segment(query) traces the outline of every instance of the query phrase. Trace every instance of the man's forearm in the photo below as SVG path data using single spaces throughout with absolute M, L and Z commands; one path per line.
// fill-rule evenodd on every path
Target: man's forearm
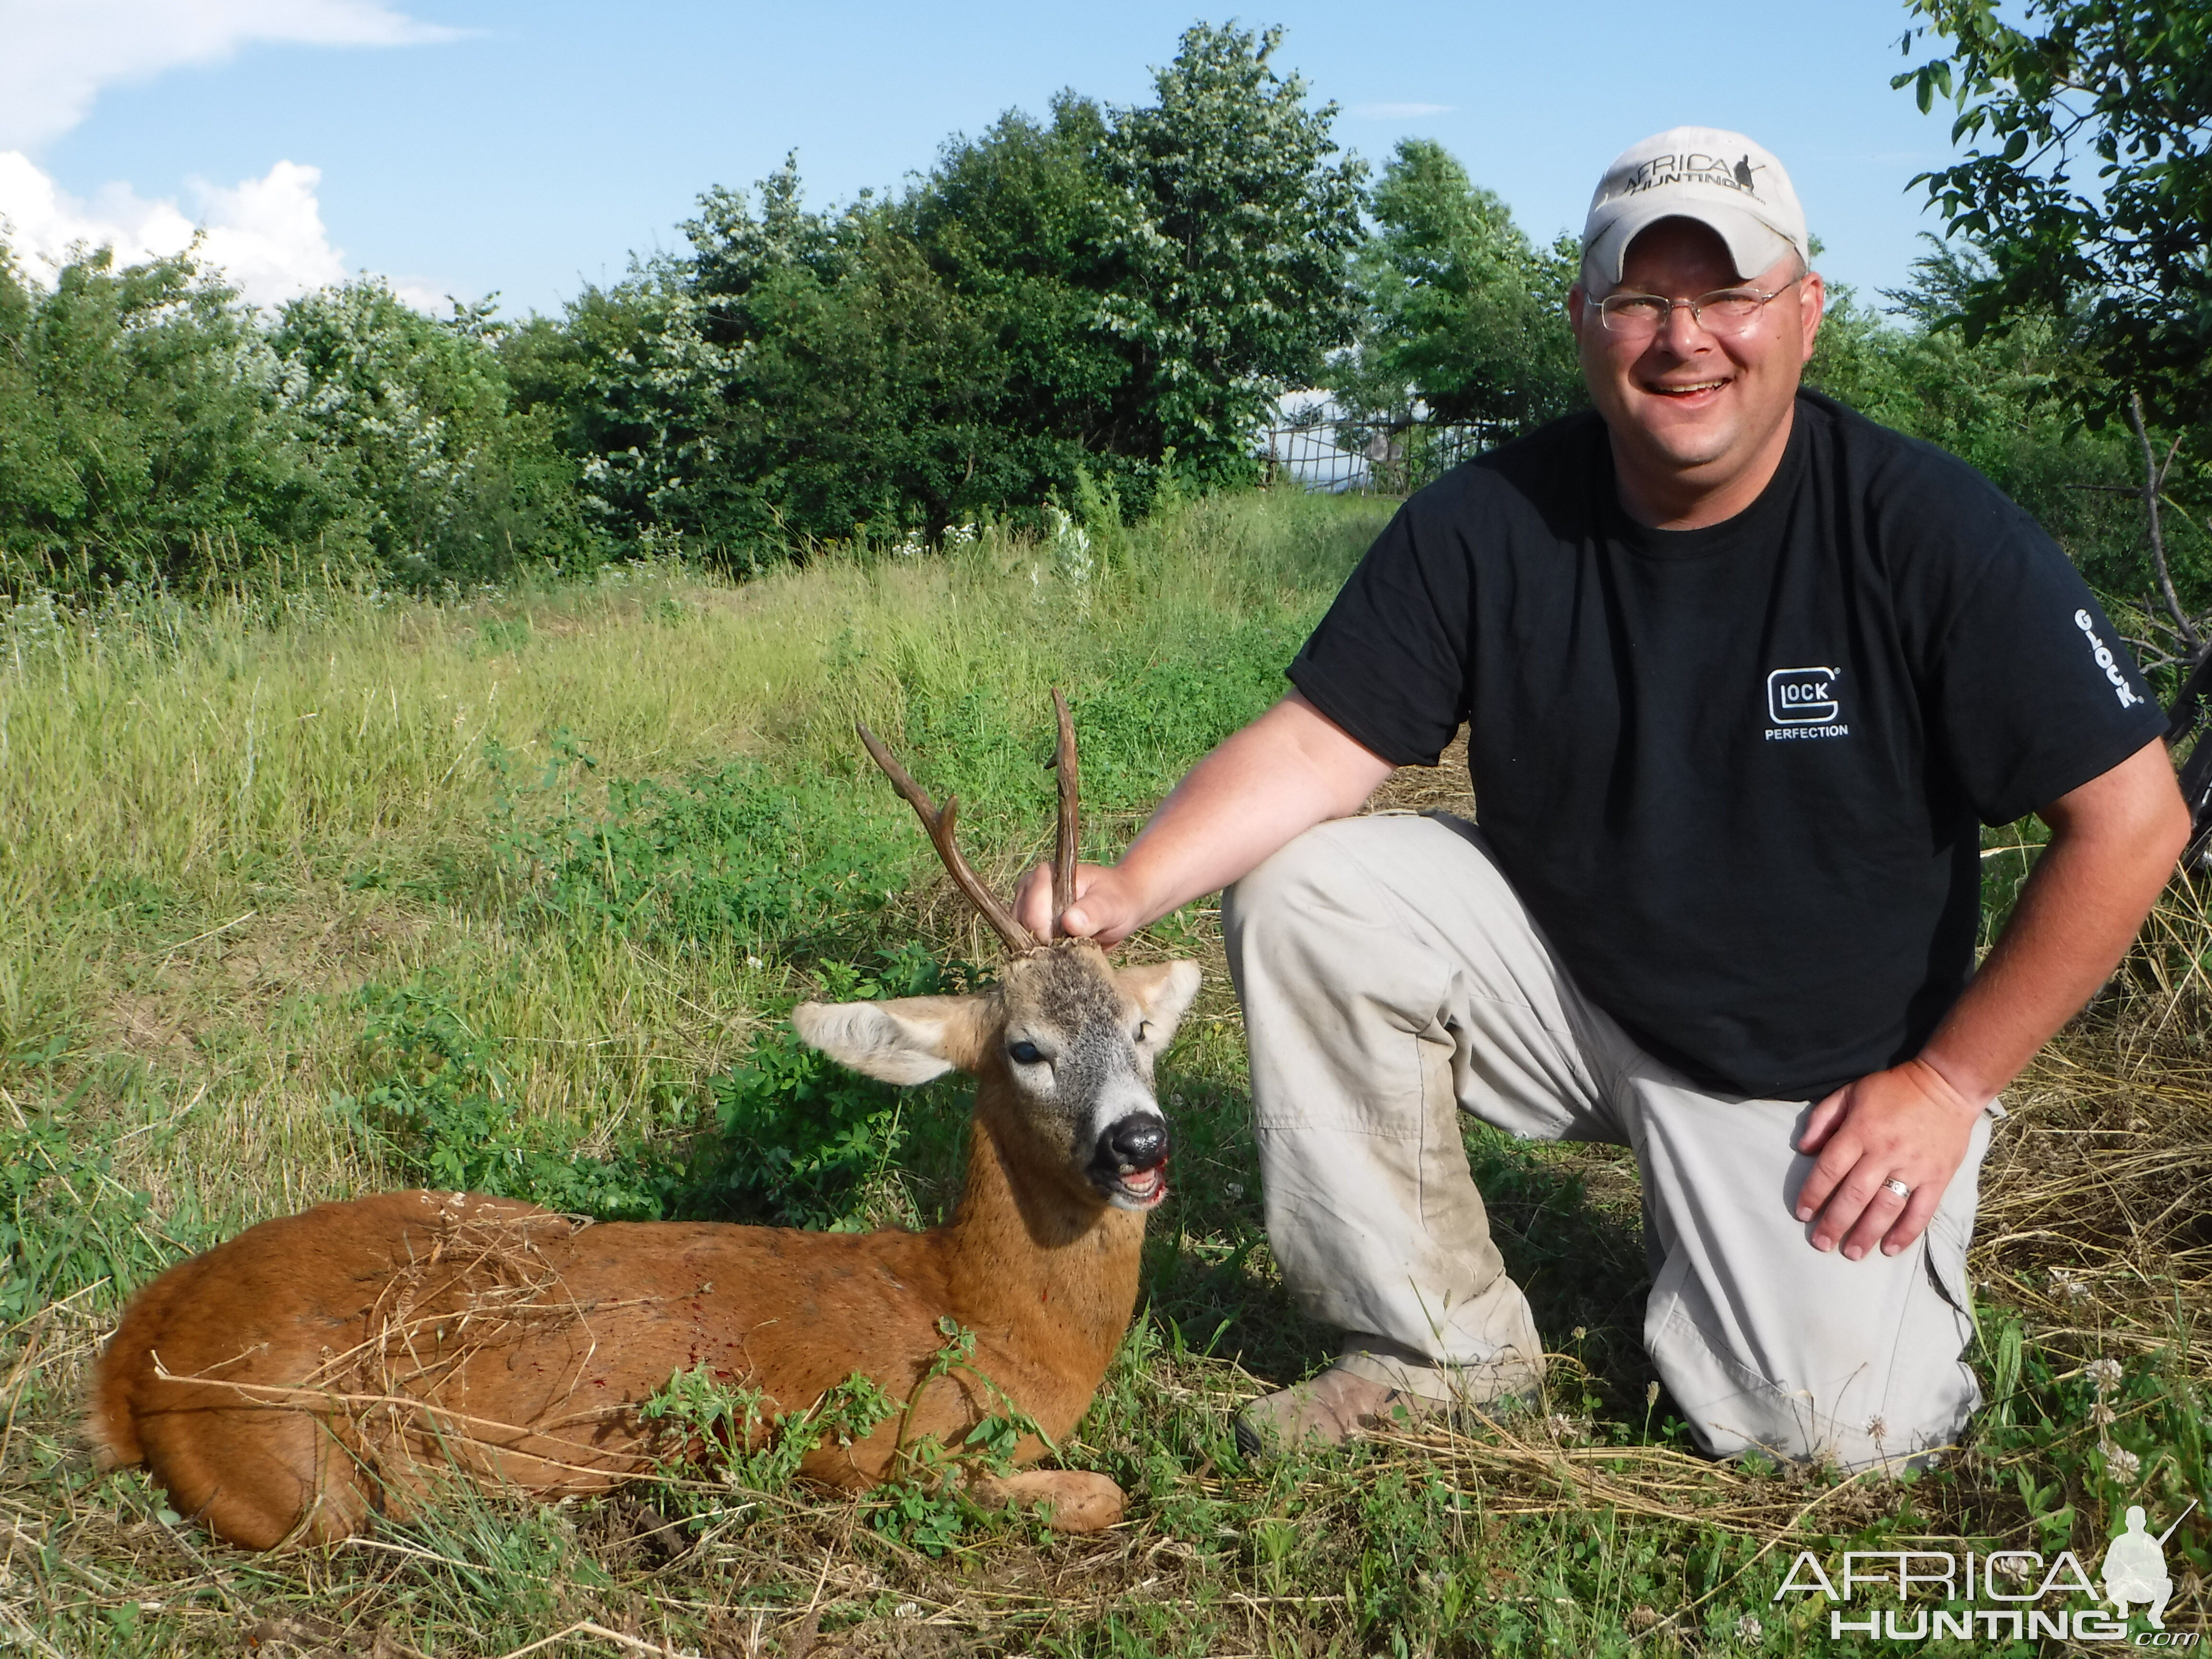
M 2162 747 L 2154 744 L 2045 811 L 2053 836 L 2026 883 L 2008 923 L 1973 980 L 1923 1050 L 1921 1058 L 1976 1109 L 1993 1098 L 2102 984 L 2124 954 L 2168 878 L 2188 836 L 2188 819 Z
M 1075 902 L 1056 923 L 1062 931 L 1111 944 L 1189 900 L 1232 884 L 1302 832 L 1325 820 L 1353 813 L 1393 769 L 1294 693 L 1206 756 L 1169 795 L 1116 866 L 1080 867 Z M 1017 900 L 1017 915 L 1042 938 L 1055 927 L 1045 866 L 1025 876 Z
M 1357 745 L 1295 694 L 1212 750 L 1165 799 L 1115 867 L 1144 911 L 1141 926 L 1194 898 L 1230 885 L 1298 835 L 1323 821 L 1355 813 L 1393 769 Z
M 1914 1243 L 1936 1210 L 1969 1146 L 1974 1120 L 2052 1034 L 2084 1004 L 2121 958 L 2162 888 L 2188 836 L 2188 818 L 2161 743 L 2157 742 L 2042 810 L 2053 833 L 2000 939 L 1973 981 L 1917 1058 L 1858 1079 L 1821 1100 L 1808 1116 L 1798 1146 L 1818 1158 L 1795 1200 L 1798 1218 L 1812 1224 L 1812 1245 L 1859 1259 L 1877 1246 L 1892 1255 Z

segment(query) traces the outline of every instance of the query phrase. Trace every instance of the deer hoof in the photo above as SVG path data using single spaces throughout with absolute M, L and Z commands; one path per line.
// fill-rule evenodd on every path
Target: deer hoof
M 1110 1528 L 1121 1519 L 1127 1502 L 1123 1492 L 1111 1479 L 1101 1474 L 1083 1471 L 1030 1470 L 1003 1477 L 979 1476 L 969 1482 L 969 1495 L 988 1509 L 1015 1504 L 1040 1510 L 1051 1530 L 1071 1534 L 1091 1533 Z

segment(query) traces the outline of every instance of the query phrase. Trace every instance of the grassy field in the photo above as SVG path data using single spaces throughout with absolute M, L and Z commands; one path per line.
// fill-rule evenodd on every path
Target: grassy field
M 841 1226 L 927 1224 L 950 1205 L 964 1103 L 947 1085 L 896 1095 L 843 1079 L 795 1048 L 781 1017 L 803 995 L 922 988 L 987 974 L 995 954 L 850 734 L 866 718 L 936 791 L 958 790 L 970 857 L 1005 884 L 1049 837 L 1048 688 L 1066 687 L 1082 732 L 1090 852 L 1109 856 L 1194 757 L 1279 694 L 1280 669 L 1387 510 L 1375 502 L 1281 496 L 1204 501 L 1080 546 L 985 535 L 942 558 L 848 554 L 734 587 L 677 568 L 625 569 L 592 586 L 410 601 L 309 584 L 189 606 L 150 596 L 79 617 L 18 605 L 0 639 L 0 1644 L 46 1655 L 1103 1654 L 1844 1653 L 1820 1595 L 1774 1595 L 1799 1550 L 2075 1550 L 2092 1570 L 2130 1502 L 2161 1528 L 2206 1486 L 2204 1387 L 2212 1355 L 2212 1059 L 2204 1050 L 2206 914 L 2195 890 L 2177 885 L 2126 969 L 2009 1096 L 1973 1260 L 1989 1410 L 1945 1468 L 1895 1484 L 1698 1461 L 1638 1345 L 1644 1266 L 1633 1170 L 1614 1150 L 1469 1141 L 1504 1247 L 1557 1351 L 1549 1398 L 1516 1416 L 1249 1468 L 1228 1430 L 1241 1401 L 1324 1364 L 1330 1341 L 1289 1309 L 1261 1237 L 1237 1023 L 1209 905 L 1170 917 L 1132 951 L 1198 957 L 1210 978 L 1161 1079 L 1178 1142 L 1176 1194 L 1152 1222 L 1140 1316 L 1066 1461 L 1111 1473 L 1133 1496 L 1122 1528 L 1081 1540 L 914 1492 L 854 1501 L 687 1476 L 547 1511 L 468 1497 L 332 1551 L 247 1558 L 181 1523 L 140 1475 L 98 1476 L 73 1426 L 89 1358 L 131 1286 L 252 1221 L 377 1186 L 471 1186 L 605 1216 L 686 1215 Z M 2172 1630 L 2203 1627 L 2212 1535 L 2200 1509 L 2172 1537 Z M 1445 769 L 1394 780 L 1393 805 L 1460 800 L 1464 781 Z M 1985 857 L 2000 901 L 2033 854 L 2008 831 Z M 1990 1638 L 1933 1650 L 2026 1652 L 2065 1644 Z

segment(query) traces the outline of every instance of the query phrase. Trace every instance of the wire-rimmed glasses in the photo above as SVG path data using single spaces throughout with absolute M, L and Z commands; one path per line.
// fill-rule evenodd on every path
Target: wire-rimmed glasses
M 1802 280 L 1807 273 L 1802 270 L 1773 292 L 1741 286 L 1717 290 L 1690 300 L 1673 300 L 1650 294 L 1617 292 L 1593 302 L 1599 312 L 1602 325 L 1612 337 L 1631 343 L 1647 341 L 1657 335 L 1675 308 L 1688 308 L 1694 322 L 1716 336 L 1739 336 L 1751 331 L 1765 307 Z

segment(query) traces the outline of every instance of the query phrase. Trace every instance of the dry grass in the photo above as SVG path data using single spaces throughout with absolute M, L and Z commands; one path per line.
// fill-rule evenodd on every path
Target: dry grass
M 805 975 L 805 964 L 549 934 L 438 883 L 480 850 L 495 791 L 483 734 L 539 764 L 563 726 L 611 773 L 667 775 L 744 752 L 825 772 L 848 768 L 851 714 L 898 733 L 912 690 L 985 675 L 992 696 L 1024 710 L 1099 638 L 1142 635 L 1153 606 L 1214 616 L 1318 603 L 1299 586 L 1355 549 L 1364 526 L 1340 521 L 1328 548 L 1266 564 L 1266 538 L 1322 533 L 1209 507 L 1057 635 L 1037 619 L 1017 548 L 994 567 L 832 567 L 731 590 L 669 571 L 591 592 L 222 621 L 133 655 L 119 636 L 40 681 L 0 677 L 0 1132 L 111 1226 L 82 1285 L 0 1334 L 0 1642 L 44 1655 L 959 1654 L 1364 1654 L 1375 1651 L 1749 1652 L 1735 1620 L 1767 1620 L 1763 1651 L 1831 1652 L 1826 1632 L 1768 1605 L 1781 1559 L 1809 1540 L 2048 1546 L 2058 1513 L 2081 1551 L 2122 1500 L 2172 1513 L 2204 1480 L 2201 1385 L 2212 1368 L 2212 1059 L 2203 889 L 2177 884 L 2122 976 L 2008 1094 L 1972 1258 L 1993 1405 L 1943 1474 L 1904 1486 L 1703 1462 L 1662 1431 L 1635 1336 L 1640 1254 L 1633 1170 L 1609 1147 L 1497 1149 L 1514 1189 L 1492 1206 L 1504 1244 L 1571 1269 L 1550 1397 L 1533 1410 L 1254 1471 L 1236 1456 L 1227 1425 L 1240 1403 L 1320 1360 L 1327 1340 L 1290 1313 L 1262 1243 L 1243 1114 L 1241 1027 L 1223 975 L 1212 973 L 1170 1070 L 1184 1185 L 1155 1225 L 1148 1307 L 1068 1458 L 1115 1474 L 1135 1498 L 1126 1525 L 1090 1540 L 1054 1537 L 1019 1517 L 970 1516 L 939 1545 L 876 1499 L 744 1490 L 693 1477 L 546 1511 L 463 1493 L 342 1547 L 257 1559 L 210 1543 L 137 1474 L 96 1478 L 72 1419 L 83 1376 L 125 1280 L 240 1224 L 377 1181 L 375 1164 L 327 1104 L 357 1082 L 356 987 L 442 975 L 508 1057 L 519 1114 L 587 1113 L 609 1133 L 726 1063 Z M 971 805 L 978 866 L 1003 882 L 1043 849 L 1043 814 L 1004 811 L 1004 795 L 1046 784 L 1018 752 Z M 876 926 L 974 962 L 994 952 L 942 883 L 919 883 Z M 1469 811 L 1457 755 L 1394 777 L 1377 807 Z M 1198 906 L 1136 947 L 1219 963 L 1218 916 Z M 2169 1625 L 2193 1629 L 2211 1613 L 2196 1565 L 2184 1571 Z M 70 1162 L 40 1122 L 112 1152 L 108 1164 Z M 1134 829 L 1127 806 L 1092 824 L 1102 850 Z M 2033 859 L 2024 841 L 1985 862 L 2001 878 Z M 2200 1563 L 2211 1536 L 2197 1517 L 2178 1537 Z M 2107 1449 L 2144 1446 L 2138 1472 L 2119 1474 Z M 2126 1382 L 2093 1389 L 2087 1367 L 2109 1358 Z

